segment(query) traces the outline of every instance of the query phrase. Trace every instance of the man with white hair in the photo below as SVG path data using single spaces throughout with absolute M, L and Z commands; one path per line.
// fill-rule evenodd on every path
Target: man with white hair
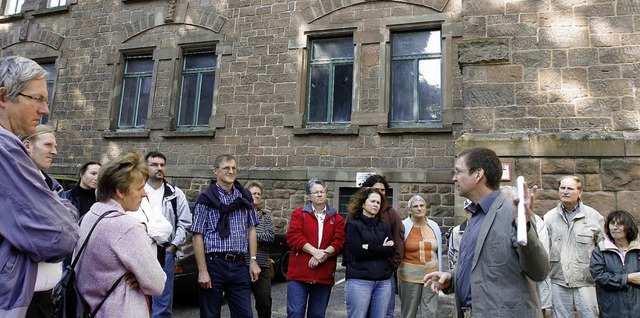
M 47 72 L 35 62 L 26 58 L 13 56 L 0 59 L 0 172 L 0 215 L 0 266 L 3 270 L 0 274 L 0 317 L 24 317 L 34 292 L 38 263 L 46 261 L 53 262 L 60 261 L 72 252 L 78 239 L 77 211 L 68 201 L 62 199 L 48 188 L 41 173 L 29 156 L 18 136 L 35 134 L 41 116 L 49 113 L 48 107 L 46 82 Z

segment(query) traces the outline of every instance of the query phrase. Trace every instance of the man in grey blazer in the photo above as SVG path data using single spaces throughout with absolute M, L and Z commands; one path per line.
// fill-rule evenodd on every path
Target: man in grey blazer
M 514 205 L 518 202 L 500 192 L 499 188 L 502 172 L 501 162 L 493 150 L 485 148 L 471 148 L 461 152 L 456 160 L 453 177 L 459 195 L 473 201 L 469 206 L 472 216 L 462 238 L 457 269 L 452 271 L 430 273 L 424 277 L 425 285 L 431 285 L 434 292 L 455 293 L 457 317 L 516 317 L 520 318 L 535 317 L 542 317 L 540 302 L 536 281 L 542 281 L 547 277 L 549 270 L 549 263 L 547 254 L 537 235 L 534 222 L 528 221 L 532 214 L 529 203 L 527 207 L 527 246 L 517 244 L 514 217 Z

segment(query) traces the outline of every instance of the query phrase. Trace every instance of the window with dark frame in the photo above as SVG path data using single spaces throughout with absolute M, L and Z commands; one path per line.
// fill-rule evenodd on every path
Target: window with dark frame
M 396 32 L 391 35 L 391 88 L 390 127 L 432 127 L 437 128 L 442 127 L 442 42 L 440 30 L 428 30 L 426 31 Z
M 48 123 L 50 116 L 53 111 L 53 101 L 55 81 L 57 76 L 57 70 L 54 61 L 50 63 L 39 63 L 39 65 L 43 67 L 48 73 L 48 76 L 46 80 L 48 99 L 49 115 L 45 115 L 41 116 L 40 124 L 44 124 Z
M 4 15 L 13 15 L 21 13 L 23 4 L 24 4 L 24 0 L 6 0 L 5 5 Z
M 151 55 L 137 55 L 135 56 L 126 56 L 125 59 L 122 86 L 121 100 L 118 117 L 118 128 L 140 128 L 144 126 L 147 117 L 152 81 L 152 75 L 154 63 L 152 59 Z
M 183 128 L 207 126 L 212 112 L 214 91 L 215 75 L 217 62 L 217 58 L 213 50 L 207 51 L 188 51 L 183 54 L 182 64 L 180 98 L 178 109 L 177 124 L 177 128 Z
M 315 39 L 310 41 L 310 55 L 308 65 L 307 110 L 307 125 L 347 124 L 351 121 L 352 103 L 353 79 L 354 45 L 352 37 L 341 37 L 328 39 Z

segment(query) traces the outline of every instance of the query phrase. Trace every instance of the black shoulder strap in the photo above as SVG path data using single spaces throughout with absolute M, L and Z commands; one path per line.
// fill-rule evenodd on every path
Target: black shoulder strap
M 107 292 L 103 299 L 91 313 L 89 317 L 95 317 L 95 316 L 100 309 L 103 304 L 109 296 L 115 289 L 120 282 L 124 277 L 127 274 L 125 273 L 119 278 L 118 279 Z
M 169 183 L 165 181 L 165 198 L 167 195 L 168 191 L 171 191 L 168 189 L 173 189 L 173 193 L 170 193 L 174 196 L 173 197 L 170 201 L 171 205 L 172 205 L 175 223 L 174 228 L 174 234 L 176 230 L 179 222 L 177 208 L 177 194 L 176 196 L 177 191 L 174 189 L 176 188 L 174 184 L 170 183 Z
M 75 265 L 76 265 L 82 252 L 86 246 L 88 242 L 91 235 L 99 221 L 109 214 L 114 213 L 112 212 L 117 212 L 116 210 L 112 210 L 110 211 L 104 212 L 95 222 L 85 238 L 85 240 L 79 250 L 72 262 L 71 267 L 75 269 Z M 80 224 L 81 222 L 83 220 L 80 220 Z

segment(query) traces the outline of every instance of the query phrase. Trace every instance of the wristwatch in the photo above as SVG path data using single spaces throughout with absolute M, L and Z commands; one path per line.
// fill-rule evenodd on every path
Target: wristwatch
M 253 260 L 257 260 L 257 256 L 250 256 L 250 259 Z

